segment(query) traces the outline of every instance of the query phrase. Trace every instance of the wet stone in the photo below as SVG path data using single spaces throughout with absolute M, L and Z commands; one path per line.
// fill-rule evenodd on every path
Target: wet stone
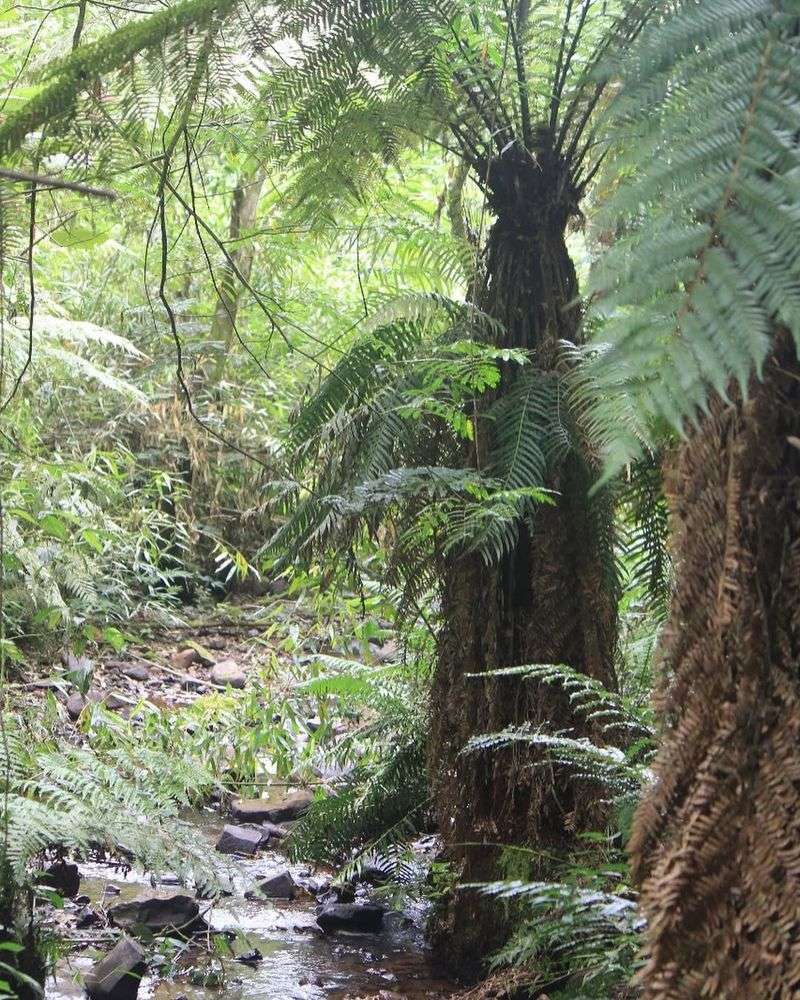
M 235 799 L 231 804 L 230 811 L 233 818 L 240 821 L 245 822 L 259 823 L 268 819 L 271 811 L 270 803 L 266 799 L 257 798 L 255 799 Z
M 230 825 L 226 825 L 223 830 L 215 846 L 218 852 L 228 854 L 243 854 L 250 855 L 255 854 L 264 841 L 264 832 L 257 827 Z
M 288 836 L 289 832 L 286 828 L 271 822 L 263 822 L 259 825 L 266 835 L 267 840 L 283 840 Z
M 135 1000 L 141 979 L 146 969 L 146 953 L 139 943 L 128 937 L 123 937 L 112 950 L 91 969 L 85 980 L 86 989 L 90 1000 Z
M 150 672 L 144 664 L 140 663 L 125 664 L 121 668 L 121 673 L 130 679 L 141 682 L 149 681 L 150 677 Z
M 259 883 L 258 888 L 259 893 L 263 896 L 274 899 L 286 899 L 290 900 L 294 899 L 299 889 L 288 870 L 283 870 Z
M 196 900 L 186 894 L 168 894 L 144 893 L 132 901 L 116 903 L 108 909 L 108 915 L 112 923 L 129 931 L 145 930 L 153 934 L 166 933 L 189 935 L 205 928 L 205 922 L 199 915 L 199 906 Z
M 66 710 L 69 717 L 72 721 L 77 721 L 86 705 L 86 700 L 82 694 L 76 692 L 70 695 L 66 702 Z
M 240 963 L 255 966 L 263 960 L 263 955 L 256 947 L 250 951 L 244 953 L 237 956 L 235 960 Z
M 190 648 L 185 648 L 174 653 L 170 658 L 171 665 L 177 669 L 181 670 L 185 670 L 194 664 L 201 662 L 201 657 L 197 650 Z
M 77 865 L 61 860 L 50 866 L 40 878 L 40 883 L 44 886 L 53 890 L 63 897 L 73 897 L 78 895 L 80 888 L 80 873 Z
M 100 924 L 102 919 L 98 913 L 89 906 L 85 906 L 79 910 L 76 916 L 76 923 L 75 925 L 77 929 L 83 929 Z
M 317 924 L 326 934 L 338 931 L 345 931 L 357 933 L 378 933 L 382 928 L 385 908 L 375 903 L 338 903 L 325 906 L 317 918 Z

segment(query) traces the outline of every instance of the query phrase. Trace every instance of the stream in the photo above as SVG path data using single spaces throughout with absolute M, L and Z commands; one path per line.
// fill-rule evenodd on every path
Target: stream
M 189 983 L 188 968 L 205 960 L 205 951 L 198 946 L 189 948 L 167 976 L 150 966 L 137 995 L 143 1000 L 219 1000 L 222 996 L 245 1000 L 305 1000 L 379 997 L 391 1000 L 451 997 L 457 986 L 438 973 L 426 949 L 422 927 L 425 913 L 421 908 L 409 903 L 405 911 L 386 914 L 383 931 L 376 934 L 339 933 L 323 936 L 316 924 L 317 905 L 313 895 L 294 902 L 245 898 L 244 891 L 257 880 L 287 869 L 301 882 L 312 874 L 308 866 L 289 864 L 280 851 L 262 850 L 255 858 L 231 858 L 231 894 L 217 901 L 203 914 L 214 932 L 228 932 L 236 955 L 256 948 L 264 959 L 251 967 L 235 960 L 234 955 L 217 952 L 224 968 L 225 986 L 214 988 Z M 95 910 L 154 889 L 149 875 L 100 863 L 81 863 L 81 894 L 89 897 Z M 113 945 L 107 930 L 91 928 L 81 933 L 96 946 L 73 951 L 60 959 L 46 989 L 46 1000 L 75 1000 L 85 996 L 81 981 L 98 956 Z M 211 849 L 225 822 L 216 812 L 193 812 L 190 818 Z M 165 879 L 157 888 L 175 892 L 186 892 Z

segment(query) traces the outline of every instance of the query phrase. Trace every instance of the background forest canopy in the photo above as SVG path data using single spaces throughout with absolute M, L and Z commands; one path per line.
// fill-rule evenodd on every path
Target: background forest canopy
M 379 858 L 398 899 L 419 893 L 434 907 L 428 937 L 462 979 L 513 966 L 515 996 L 684 998 L 792 995 L 800 980 L 798 673 L 800 338 L 800 15 L 795 0 L 152 0 L 30 7 L 0 0 L 0 677 L 3 683 L 0 994 L 28 996 L 53 956 L 35 926 L 35 875 L 55 851 L 83 857 L 98 843 L 201 887 L 204 859 L 178 825 L 183 807 L 260 793 L 264 777 L 316 785 L 321 758 L 340 769 L 286 841 L 290 858 L 332 866 L 352 877 Z M 92 663 L 149 650 L 143 643 L 209 621 L 250 628 L 259 671 L 184 708 L 140 701 L 123 721 L 85 703 L 67 731 L 68 697 L 90 692 Z M 442 847 L 423 880 L 404 851 L 419 832 L 437 832 Z M 164 837 L 147 837 L 148 787 Z M 42 723 L 28 695 L 50 687 Z M 305 713 L 320 731 L 294 745 Z

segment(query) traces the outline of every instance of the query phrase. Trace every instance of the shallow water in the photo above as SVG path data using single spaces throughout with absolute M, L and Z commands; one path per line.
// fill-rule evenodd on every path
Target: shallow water
M 255 879 L 288 867 L 298 878 L 310 873 L 304 865 L 289 865 L 277 851 L 262 851 L 256 858 L 237 861 L 231 872 L 234 894 L 222 899 L 204 915 L 214 931 L 235 933 L 230 947 L 236 955 L 254 948 L 260 950 L 264 960 L 252 967 L 236 962 L 232 954 L 221 954 L 226 986 L 218 990 L 189 984 L 186 971 L 192 964 L 203 964 L 207 957 L 199 947 L 186 952 L 178 963 L 178 974 L 168 979 L 153 974 L 143 978 L 139 993 L 141 1000 L 218 1000 L 222 997 L 244 1000 L 314 1000 L 318 998 L 405 997 L 416 1000 L 451 996 L 456 987 L 437 972 L 425 947 L 419 912 L 387 914 L 385 930 L 381 934 L 361 935 L 341 934 L 322 936 L 316 925 L 316 906 L 313 898 L 291 902 L 244 899 L 244 891 Z M 131 899 L 152 886 L 148 875 L 100 864 L 82 864 L 81 893 L 90 896 L 93 905 Z M 97 956 L 90 951 L 78 951 L 58 962 L 55 979 L 48 981 L 45 1000 L 70 1000 L 83 996 L 80 980 Z M 212 844 L 223 822 L 219 817 L 205 812 L 194 816 L 201 834 Z M 108 937 L 107 930 L 86 930 L 85 938 L 97 940 L 96 949 L 104 953 L 112 944 L 98 939 Z M 110 882 L 121 890 L 118 896 L 103 895 Z

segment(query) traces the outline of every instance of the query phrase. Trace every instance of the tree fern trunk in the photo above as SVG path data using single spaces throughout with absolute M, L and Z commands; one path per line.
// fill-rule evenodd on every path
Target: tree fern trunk
M 779 334 L 762 383 L 752 383 L 749 399 L 726 405 L 717 399 L 701 428 L 681 450 L 670 473 L 669 489 L 675 521 L 677 587 L 664 649 L 660 707 L 665 737 L 655 765 L 657 780 L 638 811 L 631 846 L 634 867 L 642 882 L 642 904 L 648 920 L 647 961 L 641 977 L 648 1000 L 693 1000 L 698 997 L 787 998 L 800 994 L 800 561 L 800 368 L 790 336 Z
M 498 878 L 498 845 L 523 845 L 541 853 L 533 857 L 539 876 L 552 864 L 552 855 L 570 848 L 574 833 L 601 822 L 598 792 L 547 766 L 531 767 L 531 755 L 513 751 L 464 755 L 460 752 L 470 737 L 525 722 L 579 730 L 568 701 L 549 687 L 529 681 L 467 679 L 467 674 L 527 663 L 565 663 L 613 687 L 616 632 L 616 592 L 606 570 L 612 516 L 600 500 L 589 503 L 587 463 L 574 453 L 554 472 L 550 487 L 560 492 L 555 506 L 537 508 L 531 530 L 521 527 L 518 545 L 502 565 L 489 569 L 476 555 L 453 560 L 445 567 L 444 618 L 433 697 L 431 761 L 440 827 L 463 882 Z M 535 194 L 525 188 L 530 167 L 517 165 L 523 179 L 507 178 L 493 205 L 499 214 L 489 238 L 487 275 L 478 305 L 505 324 L 506 345 L 534 351 L 534 366 L 549 371 L 557 362 L 558 341 L 576 339 L 579 317 L 575 304 L 578 280 L 564 240 L 568 212 L 558 201 L 558 187 Z M 485 955 L 502 942 L 505 932 L 497 906 L 468 893 L 459 893 L 437 928 L 442 953 L 462 975 L 476 974 Z M 492 459 L 489 432 L 478 434 L 480 465 Z

